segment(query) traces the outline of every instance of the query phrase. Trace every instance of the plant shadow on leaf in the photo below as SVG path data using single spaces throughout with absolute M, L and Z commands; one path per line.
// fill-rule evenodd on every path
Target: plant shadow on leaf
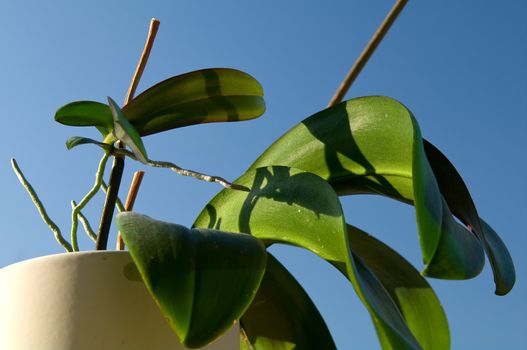
M 240 232 L 251 234 L 250 220 L 253 210 L 260 199 L 265 198 L 290 205 L 295 204 L 315 214 L 319 219 L 321 214 L 337 218 L 342 214 L 340 210 L 333 205 L 328 205 L 326 198 L 315 191 L 311 193 L 306 193 L 304 183 L 317 176 L 313 174 L 305 172 L 291 175 L 291 169 L 286 167 L 278 166 L 273 167 L 263 168 L 256 169 L 253 183 L 250 187 L 251 189 L 243 203 L 239 217 L 239 226 Z M 203 209 L 207 212 L 209 220 L 207 228 L 221 229 L 222 218 L 218 217 L 216 208 L 210 203 Z
M 224 69 L 207 69 L 193 72 L 166 80 L 154 86 L 133 100 L 123 110 L 130 111 L 130 119 L 143 136 L 170 129 L 189 125 L 220 121 L 229 122 L 251 119 L 264 112 L 262 93 L 257 92 L 253 95 L 246 95 L 239 87 L 225 86 L 232 83 L 229 79 L 237 80 L 241 86 L 258 83 L 241 72 L 234 72 Z M 153 92 L 158 92 L 163 100 L 163 108 L 157 109 L 152 107 L 151 96 L 156 97 Z M 182 92 L 163 91 L 173 89 L 179 79 L 182 84 Z M 255 108 L 263 109 L 261 113 L 256 113 Z M 234 73 L 235 77 L 228 76 Z
M 211 70 L 201 72 L 205 80 L 205 86 L 206 94 L 210 97 L 218 96 L 222 96 L 222 90 L 220 82 L 219 75 L 215 71 Z M 215 100 L 226 112 L 228 116 L 227 119 L 229 121 L 239 121 L 240 117 L 238 112 L 235 106 L 224 97 L 220 97 Z
M 403 197 L 399 191 L 381 174 L 377 171 L 375 167 L 362 152 L 360 147 L 355 140 L 350 126 L 349 113 L 346 107 L 346 103 L 342 103 L 333 107 L 332 120 L 333 126 L 328 127 L 327 123 L 321 124 L 314 118 L 307 118 L 302 123 L 314 137 L 324 144 L 325 160 L 331 174 L 348 174 L 341 182 L 339 177 L 332 178 L 330 182 L 338 193 L 342 191 L 346 192 L 353 191 L 354 193 L 363 192 L 363 190 L 356 191 L 363 187 L 367 188 L 377 193 L 382 193 L 396 199 L 401 200 Z M 357 174 L 357 178 L 352 182 L 355 184 L 351 190 L 350 186 L 349 169 L 343 166 L 339 158 L 339 154 L 351 159 L 363 168 L 364 172 L 367 176 Z M 339 129 L 339 139 L 336 141 L 334 131 Z M 346 142 L 339 142 L 342 138 Z

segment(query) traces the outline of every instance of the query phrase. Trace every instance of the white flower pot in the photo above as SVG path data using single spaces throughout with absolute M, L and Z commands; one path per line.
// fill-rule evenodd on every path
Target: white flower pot
M 145 287 L 128 252 L 105 251 L 59 254 L 28 260 L 0 269 L 0 350 L 115 350 L 119 349 L 134 350 L 169 350 L 185 349 L 170 328 Z M 222 337 L 203 349 L 232 350 L 239 349 L 239 329 L 237 324 Z

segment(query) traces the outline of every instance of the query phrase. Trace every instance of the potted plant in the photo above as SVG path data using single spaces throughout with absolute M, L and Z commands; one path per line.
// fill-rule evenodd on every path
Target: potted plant
M 183 343 L 191 347 L 205 345 L 240 317 L 241 347 L 249 349 L 269 349 L 296 348 L 330 349 L 335 347 L 324 321 L 303 289 L 277 260 L 265 251 L 265 247 L 278 243 L 293 244 L 310 250 L 335 266 L 352 284 L 371 315 L 384 348 L 407 349 L 443 349 L 449 346 L 448 324 L 440 303 L 426 280 L 397 253 L 373 237 L 346 223 L 338 196 L 359 193 L 380 194 L 415 206 L 426 276 L 449 279 L 472 278 L 481 271 L 486 252 L 494 270 L 497 294 L 506 294 L 514 285 L 514 269 L 508 252 L 496 234 L 478 215 L 469 193 L 455 168 L 439 150 L 421 136 L 417 120 L 407 108 L 393 99 L 377 96 L 359 98 L 336 104 L 306 119 L 278 139 L 232 184 L 220 178 L 183 170 L 170 163 L 150 161 L 141 140 L 142 136 L 200 122 L 236 120 L 255 117 L 263 112 L 262 94 L 256 81 L 243 73 L 227 70 L 208 70 L 170 79 L 147 90 L 121 108 L 111 99 L 105 104 L 84 101 L 66 105 L 57 112 L 56 120 L 69 125 L 97 127 L 103 136 L 102 142 L 77 136 L 66 143 L 70 149 L 84 143 L 102 147 L 104 154 L 93 191 L 101 189 L 104 164 L 110 156 L 116 157 L 107 192 L 107 211 L 114 209 L 122 157 L 134 158 L 148 165 L 167 167 L 191 176 L 222 183 L 226 188 L 206 204 L 191 228 L 159 221 L 134 212 L 123 212 L 117 216 L 117 223 L 134 263 L 129 265 L 128 278 L 143 280 L 153 298 Z M 72 227 L 82 220 L 82 201 L 73 208 Z M 76 250 L 76 231 L 72 229 L 71 244 L 57 234 L 59 240 L 68 250 Z M 104 228 L 96 236 L 97 248 L 105 249 L 108 235 Z M 180 92 L 202 94 L 195 104 L 177 96 Z M 113 215 L 104 214 L 100 227 L 105 228 Z M 229 95 L 226 86 L 230 81 L 236 92 Z
M 177 173 L 220 184 L 238 190 L 242 188 L 221 178 L 183 169 L 170 162 L 159 162 L 148 159 L 141 137 L 179 127 L 200 123 L 245 120 L 260 116 L 265 109 L 262 88 L 256 80 L 244 72 L 227 68 L 205 69 L 170 78 L 148 89 L 132 100 L 134 92 L 146 63 L 159 23 L 153 18 L 145 47 L 122 111 L 110 97 L 107 104 L 90 101 L 74 102 L 59 108 L 54 118 L 57 122 L 68 125 L 96 127 L 102 134 L 102 141 L 73 136 L 65 143 L 69 149 L 88 142 L 100 146 L 103 150 L 93 187 L 79 203 L 72 201 L 72 224 L 69 241 L 47 214 L 41 201 L 13 158 L 12 167 L 58 241 L 68 253 L 30 260 L 4 268 L 0 274 L 2 305 L 0 347 L 12 349 L 148 349 L 172 349 L 186 346 L 215 349 L 232 349 L 239 346 L 239 329 L 237 321 L 252 299 L 262 278 L 266 260 L 265 248 L 259 240 L 248 235 L 226 234 L 204 229 L 195 234 L 180 229 L 174 236 L 181 250 L 177 260 L 171 263 L 162 256 L 161 274 L 175 274 L 182 279 L 146 286 L 161 299 L 166 287 L 171 288 L 171 309 L 165 310 L 166 303 L 150 297 L 140 276 L 141 266 L 134 263 L 119 237 L 120 251 L 106 251 L 108 236 L 114 208 L 125 209 L 117 196 L 125 155 L 150 166 L 169 168 Z M 107 192 L 98 233 L 93 231 L 82 210 L 99 190 Z M 79 252 L 78 234 L 79 222 L 96 244 L 96 251 Z M 106 164 L 111 155 L 115 160 L 107 186 L 103 181 Z M 217 295 L 221 308 L 216 310 L 210 299 L 210 295 Z M 232 283 L 224 285 L 224 293 L 216 283 L 220 277 Z M 198 288 L 215 288 L 215 293 L 207 294 Z M 158 303 L 164 314 L 159 312 L 154 301 Z M 161 235 L 157 243 L 165 244 Z M 147 249 L 141 249 L 142 253 L 150 254 Z M 221 339 L 215 339 L 227 332 Z

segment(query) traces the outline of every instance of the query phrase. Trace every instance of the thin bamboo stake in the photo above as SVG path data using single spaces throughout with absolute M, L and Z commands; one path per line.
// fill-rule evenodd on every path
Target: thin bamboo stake
M 352 84 L 366 64 L 373 53 L 401 12 L 409 0 L 398 0 L 392 8 L 370 40 L 369 42 L 348 73 L 329 103 L 328 108 L 341 102 Z
M 124 105 L 128 104 L 133 98 L 137 87 L 146 66 L 151 50 L 153 46 L 156 35 L 160 24 L 160 21 L 152 17 L 150 24 L 149 30 L 147 38 L 143 51 L 138 64 L 127 93 L 124 103 Z

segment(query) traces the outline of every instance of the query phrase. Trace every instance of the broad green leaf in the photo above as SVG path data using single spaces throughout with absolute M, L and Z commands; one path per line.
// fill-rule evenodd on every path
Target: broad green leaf
M 436 349 L 441 350 L 450 348 L 450 337 L 447 318 L 437 297 L 429 284 L 410 263 L 388 246 L 357 228 L 348 224 L 348 235 L 351 248 L 356 259 L 361 261 L 377 278 L 396 303 L 410 329 L 423 349 Z M 380 332 L 379 337 L 383 343 L 383 350 L 392 348 Z
M 108 97 L 109 106 L 112 113 L 114 125 L 113 126 L 113 135 L 119 140 L 123 141 L 132 151 L 138 160 L 146 164 L 148 159 L 147 157 L 146 150 L 139 134 L 126 118 L 124 114 L 114 100 Z
M 290 166 L 317 174 L 332 184 L 339 194 L 374 193 L 385 195 L 414 205 L 426 275 L 439 278 L 464 279 L 476 276 L 482 269 L 484 262 L 483 249 L 478 239 L 455 221 L 439 190 L 437 182 L 424 152 L 420 131 L 417 123 L 411 112 L 395 100 L 385 97 L 375 96 L 354 99 L 324 110 L 308 118 L 287 132 L 265 151 L 250 168 L 277 165 Z
M 194 224 L 198 227 L 208 227 L 233 232 L 242 232 L 249 233 L 269 244 L 276 243 L 286 243 L 305 248 L 326 260 L 343 267 L 354 288 L 375 321 L 379 324 L 390 343 L 395 349 L 420 349 L 419 345 L 406 324 L 396 304 L 373 273 L 359 260 L 355 260 L 350 250 L 346 225 L 338 197 L 330 185 L 317 175 L 292 168 L 277 166 L 257 169 L 248 172 L 236 180 L 237 184 L 250 188 L 250 192 L 227 190 L 221 191 L 204 209 Z
M 245 73 L 234 69 L 218 68 L 199 70 L 171 78 L 157 84 L 143 92 L 126 105 L 123 110 L 127 117 L 137 128 L 141 135 L 147 135 L 179 127 L 202 123 L 236 121 L 251 119 L 258 117 L 265 112 L 265 104 L 263 98 L 263 91 L 257 80 Z
M 69 150 L 79 145 L 86 144 L 94 144 L 106 150 L 113 146 L 109 144 L 101 142 L 88 138 L 84 137 L 74 136 L 75 137 L 70 137 L 66 142 L 66 146 L 68 150 Z
M 108 106 L 102 103 L 91 101 L 77 101 L 65 105 L 58 109 L 55 115 L 55 120 L 62 124 L 72 126 L 92 126 L 101 127 L 110 130 L 113 128 L 113 120 L 111 112 Z
M 331 350 L 336 348 L 328 329 L 324 321 L 312 301 L 302 287 L 286 269 L 272 255 L 268 253 L 267 265 L 264 277 L 250 307 L 246 311 L 240 320 L 241 332 L 241 349 L 254 350 L 319 349 Z
M 424 140 L 424 147 L 428 159 L 434 172 L 436 178 L 440 189 L 448 205 L 451 209 L 453 214 L 474 231 L 483 243 L 491 265 L 493 270 L 496 287 L 495 293 L 498 295 L 505 295 L 511 290 L 515 282 L 515 268 L 511 257 L 505 245 L 493 229 L 480 219 L 473 201 L 469 192 L 463 180 L 453 165 L 444 154 L 428 141 Z
M 117 215 L 117 224 L 132 257 L 149 291 L 183 344 L 192 348 L 204 346 L 216 338 L 231 326 L 233 322 L 240 318 L 250 304 L 257 290 L 264 273 L 266 262 L 266 249 L 260 241 L 246 234 L 235 234 L 207 229 L 189 229 L 179 225 L 157 221 L 146 216 L 131 212 L 124 212 Z
M 203 123 L 239 121 L 257 118 L 265 112 L 265 105 L 262 88 L 256 79 L 245 73 L 237 70 L 224 68 L 199 70 L 170 78 L 155 85 L 143 92 L 122 108 L 125 115 L 141 136 L 148 135 L 180 127 Z M 101 103 L 90 101 L 81 101 L 68 104 L 60 108 L 55 115 L 55 120 L 65 125 L 78 126 L 96 126 L 104 136 L 111 132 L 113 125 L 112 114 L 108 106 Z

